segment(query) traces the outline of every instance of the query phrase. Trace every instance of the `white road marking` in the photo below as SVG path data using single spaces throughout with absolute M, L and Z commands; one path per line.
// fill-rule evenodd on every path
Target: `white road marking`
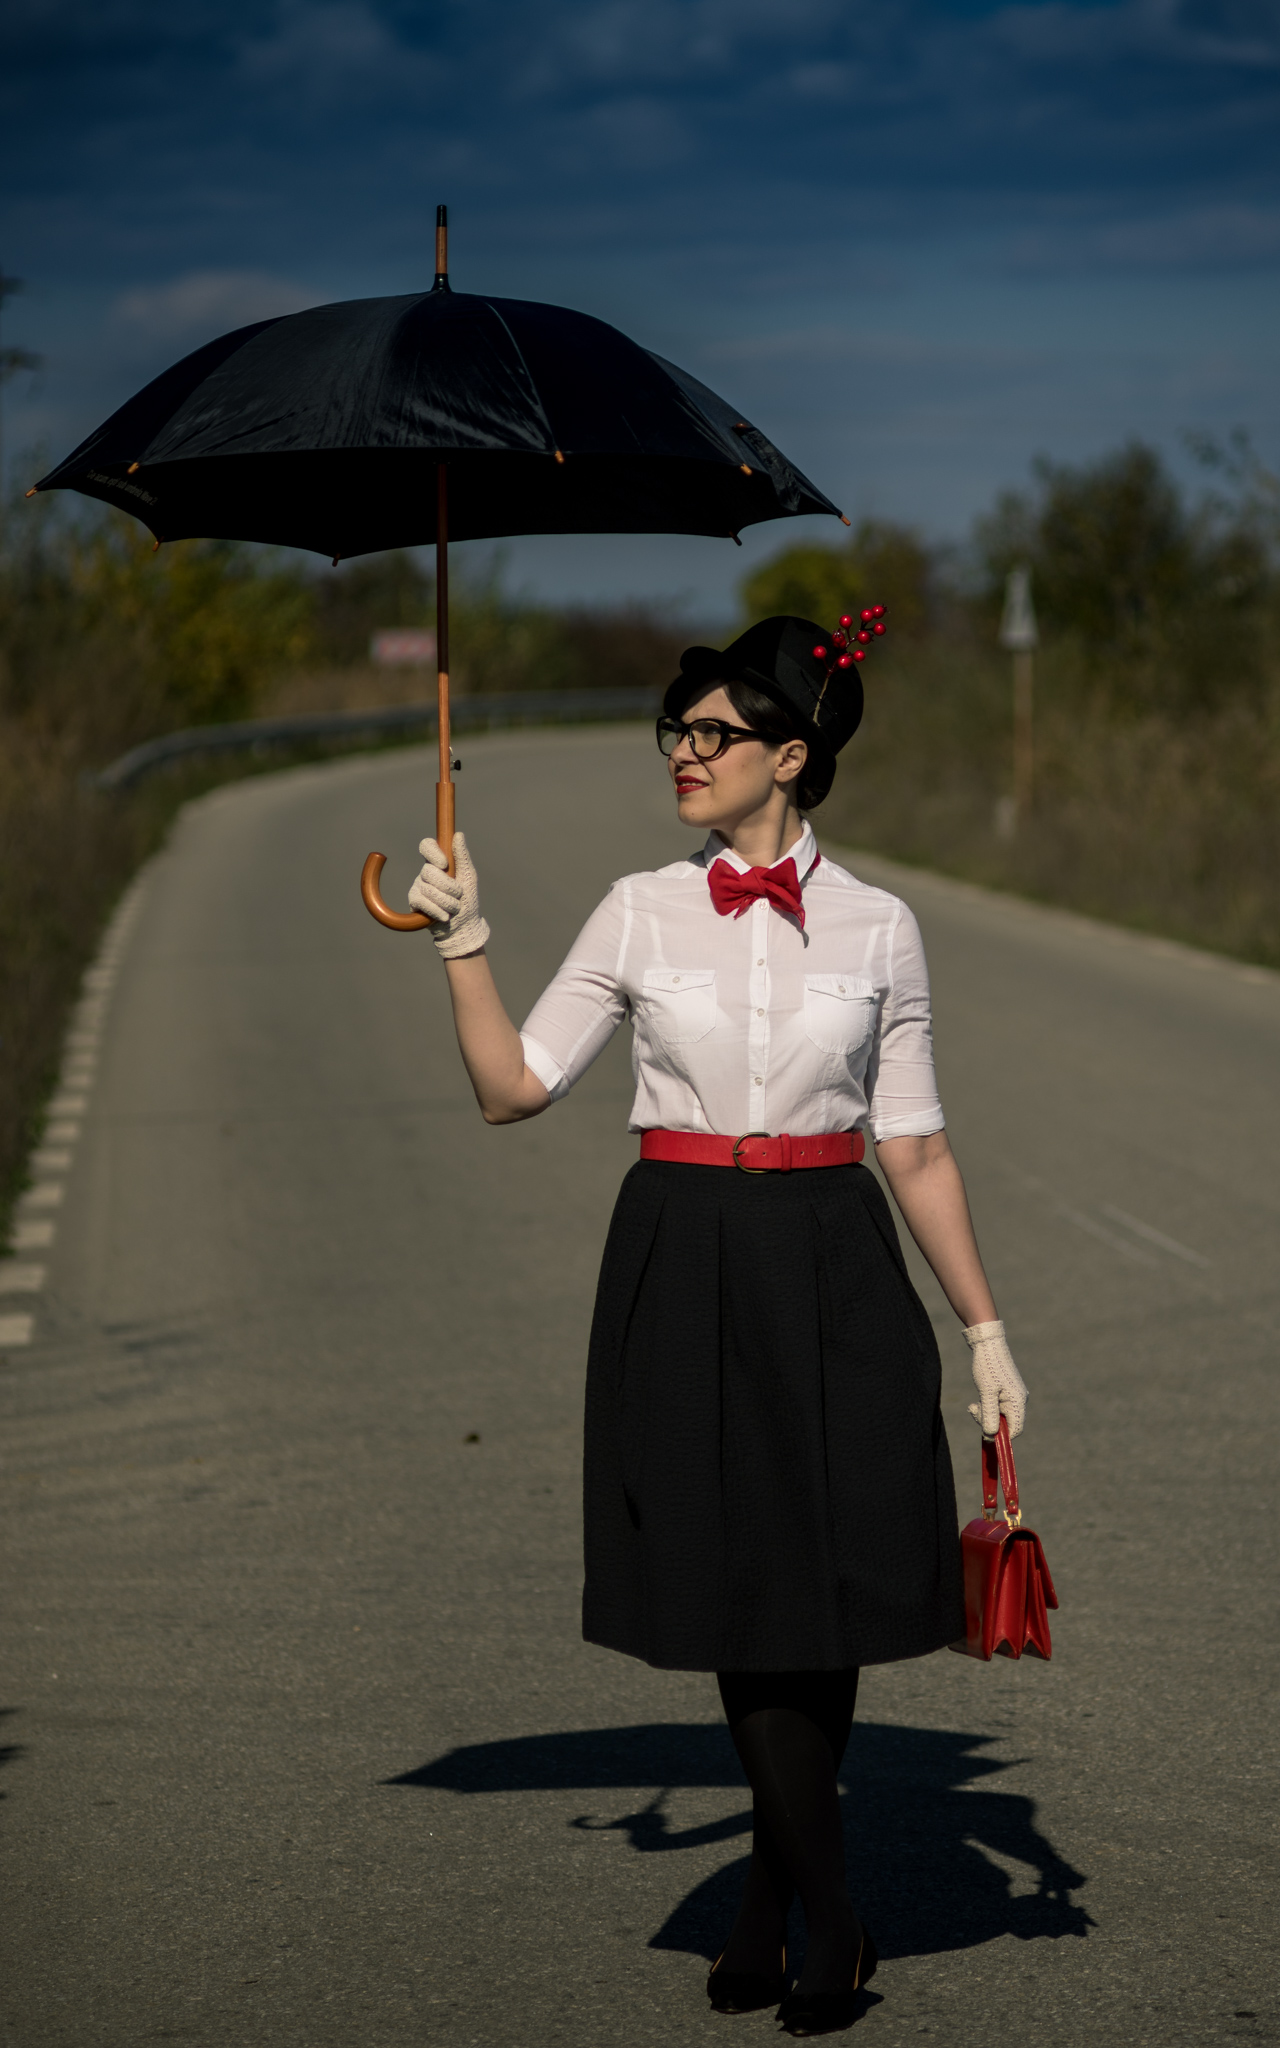
M 55 1237 L 55 1227 L 52 1220 L 33 1220 L 17 1220 L 12 1229 L 9 1242 L 14 1251 L 29 1251 L 51 1247 Z
M 1213 1262 L 1154 1228 L 1113 1205 L 1099 1204 L 1101 1212 L 1123 1225 L 1140 1237 L 1175 1256 L 1203 1269 L 1209 1268 Z
M 1006 1169 L 1022 1186 L 1044 1198 L 1056 1213 L 1130 1262 L 1152 1268 L 1159 1268 L 1160 1261 L 1108 1228 L 1094 1217 L 1061 1201 L 1047 1183 L 1007 1161 Z M 1116 1206 L 1100 1202 L 1098 1212 L 1121 1224 L 1137 1236 L 1161 1250 L 1203 1269 L 1210 1269 L 1211 1261 Z
M 86 971 L 63 1043 L 63 1057 L 57 1091 L 48 1106 L 42 1145 L 29 1158 L 36 1174 L 55 1174 L 71 1168 L 71 1150 L 81 1135 L 80 1124 L 97 1071 L 101 1027 L 130 929 L 140 909 L 144 885 L 140 879 L 133 884 L 119 906 L 93 965 Z M 10 1234 L 9 1249 L 17 1253 L 49 1249 L 55 1241 L 54 1221 L 28 1212 L 60 1207 L 66 1189 L 61 1181 L 44 1178 L 23 1196 Z M 37 1293 L 45 1286 L 46 1268 L 41 1264 L 0 1257 L 0 1294 Z M 31 1344 L 36 1320 L 31 1313 L 0 1313 L 0 1348 Z
M 1103 1242 L 1130 1262 L 1153 1268 L 1158 1267 L 1159 1261 L 1147 1253 L 1130 1244 L 1085 1214 L 1060 1203 L 1055 1205 L 1059 1214 L 1074 1224 L 1077 1228 Z
M 0 1293 L 29 1293 L 41 1291 L 45 1282 L 46 1268 L 42 1265 L 0 1258 Z

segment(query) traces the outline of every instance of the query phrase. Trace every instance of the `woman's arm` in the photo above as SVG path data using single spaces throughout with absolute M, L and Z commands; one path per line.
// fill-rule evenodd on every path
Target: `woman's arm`
M 463 835 L 456 833 L 453 842 L 455 874 L 449 875 L 447 857 L 434 838 L 427 837 L 419 846 L 425 863 L 409 892 L 410 905 L 431 920 L 431 936 L 447 973 L 459 1047 L 483 1116 L 489 1124 L 511 1123 L 539 1114 L 552 1101 L 547 1086 L 525 1064 L 523 1044 L 498 994 L 484 949 L 491 933 L 480 911 L 477 874 Z
M 927 1136 L 890 1138 L 877 1144 L 877 1158 L 909 1228 L 962 1324 L 972 1357 L 972 1373 L 980 1401 L 968 1409 L 988 1437 L 996 1433 L 1003 1414 L 1014 1437 L 1023 1429 L 1028 1393 L 1010 1353 L 980 1257 L 961 1174 L 944 1131 Z
M 524 1036 L 517 1032 L 498 994 L 484 949 L 491 933 L 479 907 L 478 878 L 463 835 L 457 832 L 453 842 L 455 874 L 448 874 L 445 854 L 432 837 L 419 846 L 426 862 L 409 892 L 410 905 L 431 919 L 431 936 L 447 972 L 458 1043 L 483 1116 L 490 1125 L 512 1123 L 538 1115 L 572 1086 L 612 1037 L 628 1006 L 609 962 L 617 959 L 619 906 L 612 891 L 579 936 L 576 959 L 565 963 L 528 1018 Z M 526 1060 L 526 1043 L 534 1064 Z
M 505 1124 L 536 1116 L 549 1106 L 552 1098 L 541 1080 L 526 1065 L 521 1038 L 506 1011 L 495 984 L 486 954 L 482 951 L 445 961 L 456 1031 L 462 1057 L 484 1119 L 489 1124 Z
M 969 1327 L 997 1321 L 997 1312 L 978 1249 L 962 1177 L 944 1130 L 929 1136 L 889 1138 L 876 1144 L 876 1157 L 906 1223 L 962 1324 Z

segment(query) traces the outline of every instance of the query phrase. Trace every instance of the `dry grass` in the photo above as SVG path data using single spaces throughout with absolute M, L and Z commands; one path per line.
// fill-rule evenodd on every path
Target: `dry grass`
M 1011 840 L 1000 835 L 997 806 L 1011 786 L 1009 663 L 970 649 L 924 643 L 895 651 L 867 681 L 868 710 L 819 821 L 833 837 L 1000 888 L 1272 966 L 1280 966 L 1280 691 L 1250 694 L 1211 712 L 1175 717 L 1116 711 L 1104 688 L 1084 675 L 1069 649 L 1050 650 L 1039 662 L 1034 812 Z

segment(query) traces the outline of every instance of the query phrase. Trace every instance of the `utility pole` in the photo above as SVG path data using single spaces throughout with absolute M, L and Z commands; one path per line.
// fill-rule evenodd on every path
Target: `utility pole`
M 1006 581 L 1005 602 L 999 634 L 1000 644 L 1013 654 L 1013 787 L 1011 833 L 1029 818 L 1033 804 L 1034 771 L 1033 707 L 1034 703 L 1034 654 L 1039 640 L 1031 592 L 1031 569 L 1024 564 L 1011 568 Z
M 3 426 L 3 387 L 11 377 L 21 371 L 34 371 L 41 367 L 42 359 L 37 355 L 21 348 L 0 346 L 0 552 L 4 547 L 7 512 L 7 481 L 4 459 Z M 0 265 L 0 313 L 2 313 L 5 300 L 23 289 L 23 279 L 5 274 Z

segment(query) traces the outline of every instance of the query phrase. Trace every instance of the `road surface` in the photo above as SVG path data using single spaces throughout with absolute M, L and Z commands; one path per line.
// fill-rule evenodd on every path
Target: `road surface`
M 2 1310 L 7 1678 L 3 2041 L 15 2048 L 136 2048 L 139 2043 L 638 2048 L 774 2038 L 772 2018 L 713 2019 L 701 1985 L 731 1916 L 747 1841 L 747 1802 L 708 1675 L 655 1672 L 579 1640 L 579 1429 L 585 1343 L 598 1258 L 616 1185 L 635 1153 L 624 1033 L 565 1104 L 523 1128 L 486 1129 L 461 1074 L 431 943 L 379 930 L 359 907 L 358 870 L 371 845 L 391 851 L 387 892 L 402 894 L 430 807 L 431 756 L 414 750 L 266 776 L 196 802 L 133 896 L 86 991 L 53 1130 L 22 1218 Z M 866 1673 L 845 1781 L 855 1893 L 883 1956 L 860 2022 L 862 2041 L 1166 2044 L 1280 2038 L 1276 1956 L 1277 1406 L 1280 979 L 850 856 L 856 869 L 903 891 L 921 918 L 934 976 L 941 1087 L 1000 1304 L 1033 1398 L 1018 1468 L 1062 1596 L 1051 1666 L 937 1657 Z M 519 1018 L 612 878 L 684 849 L 649 734 L 615 727 L 469 739 L 459 801 L 481 872 L 498 981 Z M 977 1458 L 964 1344 L 931 1279 L 919 1278 L 940 1333 L 962 1511 L 977 1511 Z

